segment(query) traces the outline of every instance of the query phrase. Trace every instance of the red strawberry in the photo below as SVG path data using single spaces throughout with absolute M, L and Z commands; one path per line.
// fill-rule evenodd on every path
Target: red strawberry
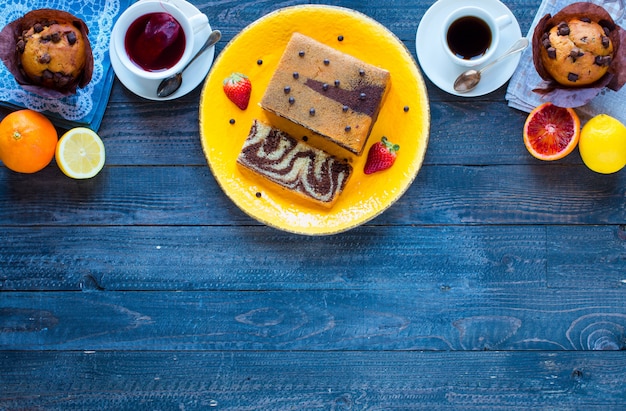
M 364 169 L 364 174 L 371 174 L 375 172 L 385 170 L 391 167 L 395 161 L 399 149 L 399 145 L 391 143 L 384 135 L 380 142 L 375 142 L 370 148 Z
M 223 81 L 223 89 L 228 98 L 238 106 L 241 110 L 245 110 L 247 108 L 250 98 L 252 85 L 248 77 L 243 74 L 234 72 Z

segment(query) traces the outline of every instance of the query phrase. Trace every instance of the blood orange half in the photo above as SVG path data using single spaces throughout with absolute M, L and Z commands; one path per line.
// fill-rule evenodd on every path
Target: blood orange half
M 537 106 L 527 117 L 524 127 L 523 134 L 525 146 L 532 155 L 538 159 L 549 161 L 561 159 L 573 151 L 578 143 L 580 135 L 580 120 L 575 111 L 571 108 L 567 108 L 559 107 L 549 102 Z

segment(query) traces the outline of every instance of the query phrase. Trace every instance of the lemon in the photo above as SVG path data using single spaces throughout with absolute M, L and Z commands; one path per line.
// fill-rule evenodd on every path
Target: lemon
M 105 161 L 105 150 L 103 142 L 95 132 L 90 129 L 82 127 L 78 127 L 69 130 L 62 136 L 57 145 L 55 154 L 56 162 L 63 173 L 69 177 L 76 179 L 86 179 L 94 177 L 103 168 Z
M 626 165 L 626 127 L 618 120 L 606 114 L 599 114 L 588 121 L 582 129 L 579 144 L 579 151 L 583 161 L 587 167 L 596 172 L 606 174 L 617 172 Z

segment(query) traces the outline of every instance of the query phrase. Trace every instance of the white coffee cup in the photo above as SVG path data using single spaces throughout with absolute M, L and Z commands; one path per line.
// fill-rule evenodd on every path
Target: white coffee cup
M 192 16 L 188 16 L 173 4 L 165 1 L 142 0 L 128 7 L 119 17 L 112 31 L 111 40 L 114 44 L 116 54 L 121 64 L 129 71 L 138 77 L 150 80 L 160 80 L 179 72 L 192 57 L 196 34 L 209 25 L 206 14 L 198 13 Z M 169 68 L 155 71 L 145 69 L 133 61 L 129 55 L 125 44 L 126 36 L 132 24 L 139 19 L 153 13 L 168 13 L 178 22 L 183 31 L 185 38 L 184 51 L 176 63 Z
M 447 16 L 442 27 L 441 39 L 443 48 L 451 61 L 462 66 L 471 67 L 482 65 L 491 59 L 499 44 L 501 30 L 512 22 L 511 17 L 507 14 L 495 17 L 488 11 L 482 8 L 473 6 L 465 6 L 455 10 Z

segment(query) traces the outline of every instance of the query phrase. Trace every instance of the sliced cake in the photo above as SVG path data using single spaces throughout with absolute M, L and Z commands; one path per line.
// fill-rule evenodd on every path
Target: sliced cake
M 284 132 L 259 121 L 255 119 L 237 160 L 239 165 L 261 176 L 287 190 L 301 197 L 312 201 L 325 207 L 332 207 L 344 188 L 352 172 L 352 166 L 323 151 L 297 140 Z
M 291 38 L 260 103 L 263 108 L 303 126 L 325 137 L 348 150 L 358 155 L 362 153 L 385 96 L 390 84 L 390 75 L 388 71 L 364 62 L 354 57 L 341 52 L 300 33 L 294 33 Z

